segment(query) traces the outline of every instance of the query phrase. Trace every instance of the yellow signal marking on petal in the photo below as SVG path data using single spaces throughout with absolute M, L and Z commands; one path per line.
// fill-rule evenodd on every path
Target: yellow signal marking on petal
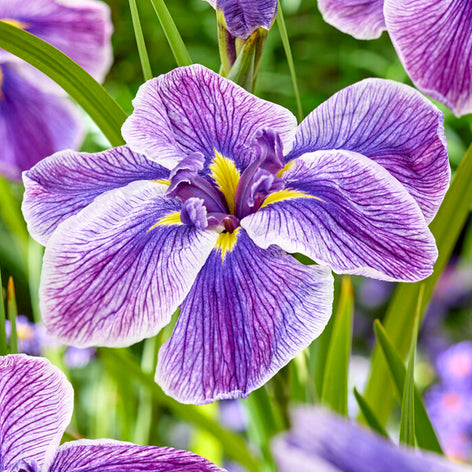
M 293 166 L 294 162 L 295 161 L 291 160 L 275 175 L 280 178 L 283 174 Z
M 227 232 L 219 234 L 216 244 L 216 249 L 220 250 L 223 262 L 227 253 L 233 250 L 236 244 L 240 228 L 238 227 L 231 233 Z
M 223 194 L 226 200 L 230 214 L 234 214 L 234 202 L 236 189 L 240 178 L 240 173 L 236 168 L 235 163 L 230 159 L 222 155 L 222 154 L 215 150 L 215 157 L 209 167 L 211 172 L 211 176 L 219 189 Z
M 300 198 L 309 198 L 318 200 L 326 203 L 325 201 L 315 196 L 310 195 L 300 191 L 288 188 L 269 194 L 263 202 L 260 207 L 261 208 L 270 204 L 291 199 Z
M 149 232 L 159 226 L 181 225 L 184 224 L 181 222 L 180 215 L 180 211 L 173 211 L 159 219 L 156 224 L 155 224 L 146 232 Z
M 165 185 L 168 186 L 170 186 L 170 181 L 166 179 L 160 179 L 156 180 L 153 180 L 152 182 Z
M 24 30 L 24 29 L 28 28 L 29 25 L 28 24 L 14 19 L 4 18 L 5 19 L 0 19 L 0 21 L 2 21 L 10 25 Z

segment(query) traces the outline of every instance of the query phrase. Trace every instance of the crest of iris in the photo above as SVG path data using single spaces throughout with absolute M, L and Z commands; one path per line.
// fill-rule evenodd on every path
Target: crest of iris
M 292 162 L 285 164 L 283 156 L 282 142 L 277 134 L 271 130 L 262 130 L 247 151 L 254 154 L 250 164 L 242 171 L 237 168 L 235 161 L 225 156 L 215 149 L 211 163 L 205 169 L 205 157 L 200 152 L 191 153 L 172 170 L 168 181 L 158 181 L 169 185 L 167 195 L 172 198 L 176 198 L 184 202 L 181 211 L 172 212 L 161 218 L 151 229 L 160 225 L 185 224 L 201 229 L 213 229 L 221 233 L 217 245 L 225 252 L 232 249 L 236 241 L 241 219 L 274 202 L 297 197 L 310 197 L 302 192 L 285 188 L 283 173 L 291 167 Z

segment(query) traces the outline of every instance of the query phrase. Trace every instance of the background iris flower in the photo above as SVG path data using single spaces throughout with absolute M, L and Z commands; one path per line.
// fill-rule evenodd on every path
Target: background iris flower
M 26 188 L 23 210 L 31 235 L 46 246 L 40 292 L 42 317 L 49 331 L 66 343 L 82 347 L 95 345 L 125 346 L 158 333 L 179 306 L 181 311 L 171 338 L 160 349 L 156 379 L 164 390 L 183 403 L 205 403 L 224 398 L 244 397 L 263 384 L 321 333 L 331 314 L 333 291 L 331 272 L 359 274 L 387 280 L 417 281 L 430 275 L 438 252 L 427 225 L 438 209 L 450 180 L 441 112 L 410 87 L 385 80 L 367 80 L 348 87 L 314 110 L 298 127 L 290 111 L 260 99 L 200 65 L 175 70 L 143 84 L 134 102 L 135 109 L 121 130 L 129 146 L 94 154 L 63 152 L 51 156 L 23 175 Z M 321 265 L 304 265 L 286 253 L 302 253 Z
M 0 49 L 0 139 L 3 143 L 0 158 L 0 173 L 11 179 L 20 179 L 22 171 L 30 168 L 41 159 L 59 150 L 70 148 L 78 148 L 83 137 L 83 126 L 76 110 L 60 89 L 44 75 L 8 52 Z M 111 64 L 112 59 L 110 38 L 112 30 L 109 8 L 104 3 L 91 0 L 82 0 L 74 2 L 65 2 L 57 0 L 3 0 L 0 4 L 0 19 L 27 31 L 52 44 L 74 60 L 98 80 L 103 79 Z
M 275 439 L 272 444 L 273 452 L 279 466 L 279 472 L 356 472 L 470 472 L 472 468 L 448 461 L 441 456 L 396 445 L 377 435 L 334 414 L 319 408 L 301 407 L 295 411 L 291 430 Z
M 408 74 L 416 86 L 431 97 L 444 103 L 458 116 L 472 112 L 472 57 L 470 53 L 472 46 L 472 36 L 470 32 L 472 17 L 472 5 L 466 0 L 342 0 L 319 0 L 318 4 L 325 20 L 342 31 L 360 39 L 373 39 L 379 37 L 383 30 L 387 30 L 401 60 Z
M 71 441 L 59 446 L 63 434 L 71 419 L 73 408 L 73 392 L 72 387 L 61 371 L 44 358 L 34 358 L 23 355 L 10 355 L 0 358 L 0 469 L 4 472 L 59 472 L 90 471 L 111 472 L 122 471 L 135 472 L 139 471 L 156 472 L 218 472 L 223 470 L 195 454 L 166 447 L 138 446 L 134 444 L 106 439 Z

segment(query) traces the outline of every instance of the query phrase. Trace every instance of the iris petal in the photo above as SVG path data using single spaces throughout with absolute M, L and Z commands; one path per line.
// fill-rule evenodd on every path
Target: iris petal
M 437 255 L 435 243 L 418 206 L 400 183 L 378 164 L 359 154 L 345 151 L 320 151 L 299 157 L 284 175 L 286 187 L 304 193 L 303 197 L 292 194 L 261 207 L 259 211 L 241 220 L 241 224 L 255 243 L 264 248 L 274 244 L 291 253 L 300 252 L 320 263 L 330 265 L 335 272 L 357 274 L 388 280 L 413 281 L 422 279 L 431 274 Z
M 93 472 L 97 471 L 104 472 L 189 472 L 225 472 L 207 460 L 190 452 L 164 447 L 138 446 L 133 444 L 108 440 L 80 440 L 66 443 L 59 448 L 55 459 L 48 472 Z
M 459 0 L 442 1 L 432 0 L 418 0 L 414 2 L 407 0 L 385 0 L 385 16 L 390 37 L 409 75 L 417 87 L 432 97 L 444 103 L 453 110 L 457 116 L 472 112 L 472 37 L 471 33 L 472 15 L 472 6 L 469 1 Z
M 22 355 L 10 355 L 0 358 L 0 470 L 10 471 L 20 460 L 33 461 L 42 466 L 51 460 L 65 430 L 71 419 L 73 407 L 73 392 L 71 386 L 63 374 L 46 359 L 29 357 Z
M 63 222 L 50 237 L 45 253 L 40 291 L 40 306 L 44 323 L 50 332 L 67 343 L 81 347 L 98 345 L 125 346 L 154 335 L 167 323 L 190 289 L 198 273 L 215 244 L 218 235 L 213 231 L 201 231 L 181 223 L 179 219 L 167 218 L 180 210 L 180 203 L 165 197 L 166 186 L 155 183 L 134 182 L 123 188 L 108 192 L 98 197 L 82 211 Z
M 134 112 L 124 124 L 122 131 L 127 144 L 134 150 L 143 154 L 170 169 L 189 154 L 199 151 L 206 157 L 206 168 L 213 162 L 215 151 L 234 161 L 239 170 L 243 170 L 254 159 L 250 146 L 260 131 L 267 128 L 279 133 L 283 143 L 287 147 L 291 144 L 296 125 L 296 119 L 290 111 L 282 107 L 255 97 L 237 85 L 200 65 L 180 68 L 147 82 L 140 88 L 134 102 Z
M 43 160 L 30 170 L 24 173 L 23 178 L 25 186 L 25 192 L 22 209 L 28 228 L 29 233 L 40 243 L 45 244 L 51 234 L 61 222 L 77 213 L 89 204 L 98 196 L 104 192 L 125 186 L 133 181 L 146 180 L 153 180 L 162 181 L 168 177 L 168 170 L 123 146 L 94 154 L 67 151 L 59 152 Z
M 182 402 L 200 404 L 226 398 L 245 397 L 263 384 L 322 332 L 330 316 L 333 295 L 332 276 L 328 268 L 320 266 L 305 266 L 276 248 L 262 250 L 253 243 L 244 231 L 239 230 L 225 235 L 232 238 L 213 250 L 181 307 L 181 313 L 171 338 L 160 350 L 156 380 L 168 394 Z
M 417 91 L 410 87 L 391 81 L 379 79 L 367 79 L 341 90 L 312 112 L 300 125 L 297 131 L 294 147 L 287 159 L 291 159 L 307 152 L 322 150 L 342 149 L 362 154 L 381 165 L 400 181 L 419 204 L 428 222 L 434 217 L 448 187 L 450 178 L 450 172 L 442 113 Z

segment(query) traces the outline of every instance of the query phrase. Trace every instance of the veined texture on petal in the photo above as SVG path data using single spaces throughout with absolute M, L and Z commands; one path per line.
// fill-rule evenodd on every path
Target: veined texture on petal
M 105 440 L 80 440 L 66 443 L 59 448 L 54 461 L 47 472 L 86 472 L 90 471 L 109 472 L 220 472 L 225 472 L 207 460 L 193 453 L 166 447 L 141 446 L 117 441 Z
M 59 152 L 44 159 L 31 169 L 23 174 L 23 180 L 25 187 L 25 192 L 22 207 L 23 214 L 27 223 L 29 232 L 38 242 L 45 245 L 50 235 L 61 222 L 77 213 L 89 204 L 99 195 L 107 191 L 122 187 L 134 181 L 163 181 L 168 178 L 168 170 L 139 154 L 133 153 L 126 145 L 98 153 L 93 154 L 76 152 L 72 150 Z
M 103 80 L 110 67 L 112 61 L 111 40 L 112 27 L 109 8 L 103 1 L 87 0 L 1 0 L 0 5 L 0 19 L 11 20 L 19 26 L 56 47 L 76 62 L 99 81 Z M 0 62 L 16 60 L 11 54 L 0 49 Z
M 276 248 L 264 250 L 256 246 L 242 229 L 231 233 L 223 233 L 181 307 L 181 313 L 171 338 L 160 349 L 156 380 L 166 393 L 184 403 L 202 404 L 221 399 L 245 397 L 266 382 L 298 353 L 310 344 L 323 330 L 331 314 L 333 295 L 333 280 L 329 268 L 321 266 L 305 266 Z
M 434 454 L 416 450 L 402 446 L 398 446 L 366 429 L 330 412 L 315 407 L 300 407 L 295 410 L 291 430 L 277 437 L 272 443 L 272 447 L 280 472 L 362 472 L 470 472 L 470 467 L 447 461 L 444 457 Z
M 25 67 L 21 64 L 11 63 L 0 65 L 0 139 L 3 144 L 0 156 L 0 173 L 11 179 L 21 180 L 21 172 L 28 169 L 45 157 L 61 149 L 73 148 L 78 146 L 83 136 L 83 131 L 80 118 L 69 99 L 43 92 L 25 78 L 23 72 Z
M 419 89 L 448 106 L 458 116 L 472 112 L 472 6 L 469 0 L 418 0 L 413 2 L 408 0 L 385 0 L 385 18 L 390 36 L 400 58 L 412 80 Z
M 428 223 L 432 220 L 442 201 L 450 181 L 450 172 L 443 123 L 443 114 L 423 96 L 411 87 L 392 81 L 380 79 L 367 79 L 348 87 L 335 94 L 311 113 L 298 127 L 294 145 L 288 159 L 294 158 L 308 152 L 337 149 L 351 151 L 362 154 L 380 164 L 399 180 L 418 203 Z
M 0 470 L 12 470 L 16 463 L 21 460 L 34 461 L 41 467 L 49 462 L 52 458 L 65 430 L 71 419 L 73 407 L 73 394 L 72 387 L 63 374 L 47 360 L 43 358 L 30 357 L 23 355 L 9 355 L 0 358 Z
M 218 234 L 213 231 L 201 231 L 181 223 L 179 217 L 180 203 L 165 196 L 167 186 L 156 183 L 139 181 L 103 194 L 80 212 L 61 223 L 51 235 L 45 252 L 40 290 L 40 307 L 44 322 L 49 332 L 65 342 L 80 347 L 101 345 L 108 346 L 125 346 L 154 335 L 165 325 L 185 297 L 215 244 Z
M 216 7 L 223 12 L 226 24 L 228 30 L 233 36 L 246 39 L 258 28 L 264 28 L 269 30 L 276 15 L 277 11 L 277 0 L 217 0 Z
M 241 220 L 241 225 L 255 242 L 264 249 L 275 244 L 290 253 L 300 252 L 319 263 L 330 265 L 335 272 L 362 275 L 386 280 L 415 281 L 423 279 L 430 275 L 437 257 L 437 248 L 419 207 L 401 184 L 381 166 L 359 154 L 345 151 L 319 151 L 299 157 L 284 175 L 286 188 L 294 190 L 294 194 L 282 193 L 282 198 L 276 199 L 277 194 L 272 194 L 257 212 Z
M 318 0 L 318 6 L 326 22 L 343 32 L 349 34 L 358 39 L 374 39 L 379 37 L 386 28 L 383 12 L 384 0 Z
M 208 167 L 215 156 L 215 151 L 235 161 L 240 170 L 250 164 L 252 156 L 250 146 L 256 137 L 263 129 L 268 128 L 279 134 L 285 147 L 291 146 L 296 126 L 296 119 L 290 111 L 278 105 L 259 99 L 242 88 L 201 65 L 194 65 L 177 69 L 149 81 L 142 85 L 133 103 L 135 110 L 122 127 L 122 133 L 130 148 L 143 154 L 170 169 L 188 155 L 195 152 L 200 152 L 205 156 Z

